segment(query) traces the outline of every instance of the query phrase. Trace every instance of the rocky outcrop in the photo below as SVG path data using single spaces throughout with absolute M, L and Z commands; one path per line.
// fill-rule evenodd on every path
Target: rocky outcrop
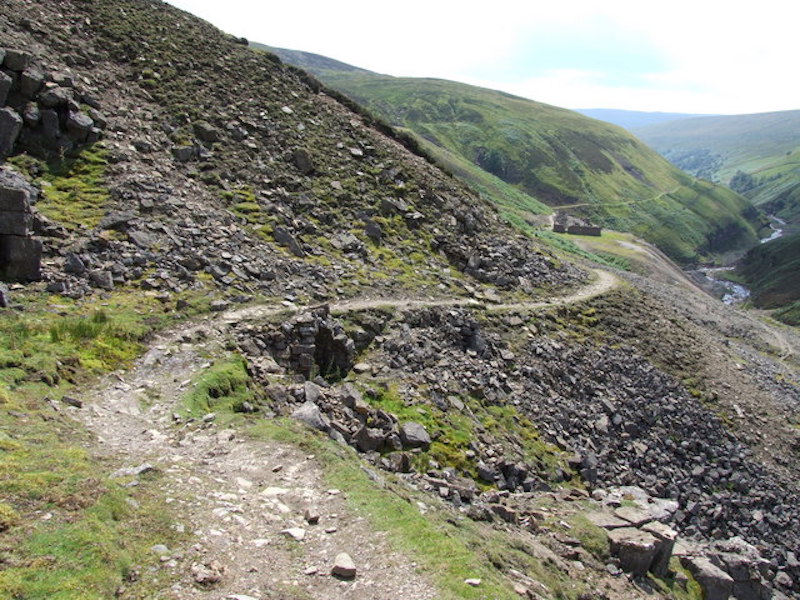
M 0 72 L 0 150 L 0 159 L 22 150 L 38 155 L 56 155 L 99 141 L 107 120 L 99 110 L 99 103 L 89 94 L 82 93 L 73 76 L 58 72 L 47 72 L 37 66 L 33 55 L 29 51 L 7 48 Z
M 32 199 L 27 182 L 20 176 L 9 170 L 3 170 L 0 179 L 0 279 L 7 281 L 15 281 L 26 282 L 41 279 L 42 242 L 33 237 L 33 216 L 31 206 Z

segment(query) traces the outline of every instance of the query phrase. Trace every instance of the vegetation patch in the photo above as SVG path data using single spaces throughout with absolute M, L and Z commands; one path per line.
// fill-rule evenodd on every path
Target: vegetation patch
M 262 392 L 253 381 L 247 371 L 245 359 L 241 355 L 233 354 L 210 365 L 193 383 L 190 391 L 184 399 L 185 412 L 188 417 L 201 417 L 206 414 L 214 412 L 227 413 L 252 412 L 252 408 L 258 404 L 262 397 Z
M 44 216 L 72 230 L 83 228 L 91 229 L 97 226 L 104 215 L 109 197 L 108 190 L 105 184 L 105 174 L 108 163 L 106 150 L 102 144 L 96 144 L 83 150 L 75 156 L 62 158 L 46 162 L 26 155 L 20 155 L 10 158 L 9 162 L 27 174 L 43 190 L 36 207 Z

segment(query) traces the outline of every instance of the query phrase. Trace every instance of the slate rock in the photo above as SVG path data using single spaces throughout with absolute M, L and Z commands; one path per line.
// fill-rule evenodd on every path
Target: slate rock
M 88 115 L 80 112 L 70 112 L 66 121 L 66 131 L 70 138 L 77 143 L 85 143 L 92 131 L 94 123 Z
M 0 277 L 8 281 L 17 281 L 24 282 L 41 280 L 41 268 L 42 242 L 36 239 L 12 235 L 0 236 Z
M 0 159 L 7 157 L 13 152 L 14 145 L 18 138 L 23 125 L 23 119 L 16 111 L 9 107 L 0 109 Z
M 733 590 L 734 581 L 728 574 L 718 567 L 713 564 L 708 558 L 700 556 L 688 556 L 681 559 L 683 566 L 688 569 L 703 591 L 703 598 L 706 600 L 726 600 L 730 597 Z
M 20 91 L 25 98 L 32 99 L 39 91 L 44 83 L 45 77 L 43 73 L 37 69 L 33 68 L 28 68 L 20 75 Z
M 644 576 L 650 568 L 656 555 L 658 540 L 651 534 L 632 527 L 613 529 L 608 533 L 611 551 L 612 555 L 617 556 L 623 571 L 631 573 L 636 576 Z
M 0 106 L 4 106 L 6 102 L 7 96 L 11 89 L 13 85 L 13 79 L 4 72 L 0 71 Z
M 352 558 L 346 553 L 339 553 L 335 558 L 331 573 L 332 575 L 346 579 L 352 579 L 356 577 L 357 573 L 357 568 Z
M 87 270 L 84 262 L 76 253 L 68 252 L 66 256 L 64 271 L 67 273 L 78 275 L 82 275 Z
M 58 86 L 47 89 L 39 95 L 38 100 L 39 104 L 44 108 L 58 108 L 67 105 L 72 99 L 72 91 L 67 88 Z
M 291 417 L 302 422 L 311 428 L 323 431 L 327 431 L 331 428 L 328 419 L 322 413 L 319 408 L 314 402 L 306 401 L 299 407 L 292 412 Z
M 431 442 L 431 438 L 426 429 L 422 424 L 414 422 L 409 422 L 404 424 L 400 429 L 400 438 L 405 448 L 428 448 Z
M 193 130 L 198 139 L 205 142 L 215 142 L 219 140 L 219 132 L 215 127 L 205 120 L 201 120 L 193 124 Z
M 304 175 L 308 175 L 314 172 L 315 166 L 311 155 L 304 149 L 300 148 L 295 150 L 292 154 L 292 161 L 299 171 Z
M 30 64 L 33 56 L 28 52 L 16 49 L 6 49 L 3 65 L 10 70 L 20 72 L 24 71 Z
M 363 452 L 369 452 L 378 450 L 384 444 L 385 435 L 382 430 L 365 426 L 363 426 L 355 433 L 354 440 L 357 448 Z

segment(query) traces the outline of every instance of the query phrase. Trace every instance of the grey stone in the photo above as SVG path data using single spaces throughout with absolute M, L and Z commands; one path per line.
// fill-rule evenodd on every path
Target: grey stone
M 172 148 L 172 152 L 173 156 L 177 161 L 182 162 L 187 162 L 191 160 L 197 156 L 197 151 L 195 147 L 187 145 L 181 146 L 176 146 Z
M 41 279 L 41 267 L 42 245 L 41 241 L 28 237 L 9 235 L 0 237 L 0 276 L 6 280 L 27 282 Z
M 733 590 L 733 579 L 725 572 L 715 565 L 707 557 L 693 556 L 688 556 L 681 559 L 682 564 L 689 570 L 703 591 L 703 596 L 705 600 L 726 600 L 730 597 Z
M 632 527 L 615 529 L 608 532 L 609 538 L 611 553 L 619 558 L 621 569 L 636 576 L 644 576 L 651 567 L 656 554 L 658 540 L 651 534 Z
M 431 442 L 431 438 L 426 429 L 422 424 L 414 422 L 409 422 L 404 424 L 400 429 L 400 437 L 404 447 L 411 448 L 428 448 Z
M 52 109 L 41 110 L 41 118 L 43 130 L 43 134 L 46 140 L 54 141 L 60 136 L 60 131 L 58 113 Z
M 78 112 L 70 112 L 66 121 L 66 129 L 67 133 L 71 139 L 78 143 L 85 143 L 94 125 L 92 119 L 86 114 Z
M 304 384 L 304 395 L 306 402 L 316 403 L 320 397 L 322 390 L 320 386 L 310 381 L 306 381 Z
M 654 522 L 643 525 L 642 530 L 655 536 L 658 541 L 654 558 L 649 570 L 655 575 L 659 577 L 665 576 L 669 570 L 669 564 L 677 537 L 678 533 L 667 525 L 660 522 Z
M 205 142 L 215 142 L 219 140 L 219 132 L 215 127 L 205 120 L 201 120 L 193 124 L 193 130 L 198 139 Z
M 9 306 L 11 302 L 10 293 L 9 288 L 4 284 L 0 282 L 0 308 L 5 308 Z
M 335 576 L 347 579 L 351 579 L 357 576 L 357 569 L 353 560 L 348 553 L 339 553 L 335 558 L 333 568 L 332 566 L 331 574 Z
M 297 239 L 285 227 L 278 226 L 273 229 L 273 236 L 276 242 L 280 245 L 286 247 L 296 256 L 301 258 L 305 256 L 305 252 L 300 245 Z
M 37 104 L 30 102 L 23 108 L 22 117 L 25 124 L 26 125 L 31 128 L 37 127 L 41 121 L 41 112 Z
M 312 173 L 315 169 L 314 163 L 309 153 L 304 149 L 301 148 L 294 151 L 292 155 L 292 161 L 301 173 L 307 175 Z
M 30 65 L 32 58 L 31 54 L 28 52 L 16 49 L 6 49 L 3 64 L 5 67 L 11 70 L 20 72 L 25 70 Z
M 39 95 L 38 101 L 43 108 L 57 108 L 65 105 L 72 100 L 72 91 L 63 87 L 56 86 L 45 90 L 44 92 Z
M 356 433 L 354 438 L 357 448 L 363 452 L 369 452 L 378 450 L 383 444 L 385 437 L 383 430 L 362 426 Z
M 33 221 L 32 216 L 29 212 L 22 212 L 0 211 L 0 235 L 9 236 L 17 236 L 26 237 L 32 234 Z
M 0 211 L 5 212 L 13 212 L 24 213 L 30 211 L 30 195 L 26 189 L 14 187 L 8 187 L 4 185 L 0 185 Z
M 86 267 L 83 261 L 76 253 L 68 252 L 66 256 L 64 271 L 70 273 L 78 275 L 82 275 L 86 271 Z
M 28 68 L 20 75 L 20 91 L 24 97 L 29 99 L 34 97 L 39 91 L 44 83 L 45 78 L 43 73 L 37 69 L 33 68 Z
M 365 234 L 376 244 L 380 244 L 382 240 L 382 230 L 380 225 L 376 222 L 371 220 L 367 220 L 365 224 Z
M 113 277 L 111 271 L 101 270 L 94 270 L 89 272 L 89 278 L 92 284 L 102 289 L 108 290 L 112 290 L 114 286 Z
M 7 98 L 7 96 L 11 89 L 13 84 L 13 79 L 9 76 L 1 71 L 0 72 L 0 106 L 4 106 Z
M 16 111 L 9 107 L 0 109 L 0 159 L 7 157 L 13 152 L 14 145 L 18 138 L 23 124 L 23 119 Z
M 311 428 L 323 431 L 328 431 L 330 427 L 329 421 L 321 412 L 319 408 L 314 402 L 306 401 L 299 407 L 292 412 L 291 417 L 302 422 Z

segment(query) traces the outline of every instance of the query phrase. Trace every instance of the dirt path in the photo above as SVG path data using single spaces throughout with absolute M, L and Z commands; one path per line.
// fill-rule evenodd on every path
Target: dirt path
M 594 277 L 592 281 L 576 290 L 567 294 L 553 297 L 546 300 L 525 302 L 488 304 L 484 301 L 473 298 L 435 298 L 423 299 L 401 298 L 358 298 L 330 303 L 329 308 L 332 313 L 342 313 L 386 307 L 402 312 L 415 309 L 448 306 L 470 306 L 489 311 L 518 310 L 534 309 L 576 303 L 604 294 L 619 285 L 619 279 L 608 271 L 601 269 L 593 269 Z M 222 315 L 222 322 L 231 323 L 269 317 L 283 312 L 294 313 L 301 312 L 309 307 L 257 305 L 227 312 Z
M 223 352 L 220 332 L 207 325 L 162 335 L 128 373 L 111 375 L 86 397 L 91 406 L 79 417 L 95 432 L 103 451 L 119 458 L 134 471 L 151 466 L 161 471 L 160 485 L 167 502 L 180 516 L 180 527 L 195 534 L 191 548 L 162 549 L 161 569 L 168 569 L 173 586 L 158 597 L 186 599 L 260 598 L 373 599 L 392 597 L 424 599 L 437 597 L 435 589 L 419 574 L 411 561 L 391 549 L 382 535 L 353 513 L 343 493 L 327 488 L 319 462 L 291 446 L 240 437 L 233 429 L 221 429 L 212 422 L 189 425 L 175 424 L 172 414 L 194 378 L 211 364 L 205 357 Z M 350 554 L 359 572 L 352 582 L 330 576 L 335 558 L 341 551 Z M 319 524 L 308 524 L 304 513 L 308 509 L 320 515 Z M 199 586 L 198 580 L 220 577 L 219 584 Z

